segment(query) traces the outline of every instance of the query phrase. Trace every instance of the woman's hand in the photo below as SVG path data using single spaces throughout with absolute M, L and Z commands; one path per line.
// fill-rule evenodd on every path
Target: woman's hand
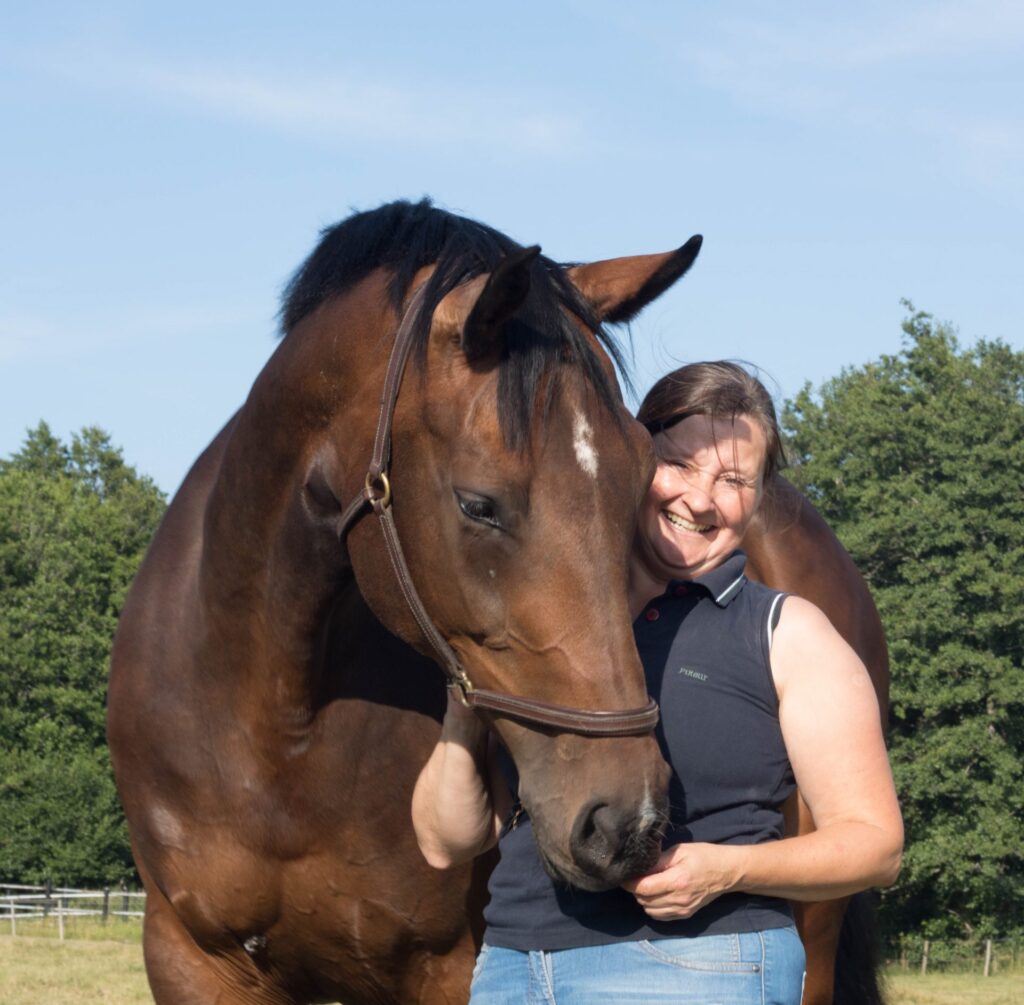
M 663 921 L 690 917 L 719 896 L 733 889 L 734 869 L 737 859 L 734 849 L 729 846 L 700 843 L 681 843 L 665 850 L 652 872 L 623 884 L 650 917 Z

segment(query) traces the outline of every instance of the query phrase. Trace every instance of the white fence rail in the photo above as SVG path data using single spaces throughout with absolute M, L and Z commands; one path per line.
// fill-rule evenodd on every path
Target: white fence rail
M 65 939 L 65 921 L 80 918 L 97 918 L 104 924 L 110 919 L 130 920 L 143 918 L 146 893 L 107 888 L 97 891 L 0 883 L 0 932 L 7 928 L 11 935 L 17 935 L 19 922 L 35 921 L 41 919 L 55 919 L 59 938 Z

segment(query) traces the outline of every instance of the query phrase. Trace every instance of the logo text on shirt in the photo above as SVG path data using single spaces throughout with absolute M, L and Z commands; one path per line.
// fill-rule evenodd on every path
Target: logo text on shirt
M 702 682 L 707 680 L 707 674 L 685 667 L 681 667 L 678 672 L 680 674 Z

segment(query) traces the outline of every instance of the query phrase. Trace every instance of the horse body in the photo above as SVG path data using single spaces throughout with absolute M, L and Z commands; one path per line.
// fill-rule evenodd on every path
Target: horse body
M 445 690 L 422 633 L 398 592 L 375 519 L 366 515 L 338 542 L 340 511 L 363 485 L 389 346 L 402 310 L 395 302 L 396 268 L 374 263 L 295 311 L 287 333 L 242 407 L 198 460 L 170 506 L 125 605 L 112 659 L 107 735 L 147 901 L 144 947 L 149 978 L 157 1003 L 450 1002 L 463 1000 L 476 948 L 488 862 L 440 872 L 426 865 L 415 843 L 408 812 L 415 778 L 438 738 Z M 646 698 L 626 603 L 625 563 L 635 514 L 654 460 L 645 434 L 601 384 L 615 380 L 588 318 L 585 289 L 569 314 L 532 304 L 530 284 L 546 284 L 554 263 L 526 261 L 509 272 L 478 253 L 468 280 L 447 262 L 417 261 L 401 282 L 401 303 L 423 283 L 432 291 L 418 365 L 406 375 L 395 414 L 391 473 L 395 519 L 426 608 L 477 684 L 588 710 L 637 708 Z M 551 867 L 579 885 L 611 886 L 656 856 L 668 774 L 652 735 L 593 738 L 560 734 L 497 717 L 491 722 L 519 765 L 528 804 Z M 639 307 L 665 287 L 666 261 L 682 275 L 697 247 L 648 260 L 623 260 L 619 293 L 601 270 L 600 301 L 611 311 L 627 300 Z M 465 234 L 465 222 L 422 206 L 399 209 L 399 223 L 448 228 L 444 248 Z M 507 358 L 533 351 L 519 395 Z M 477 246 L 494 236 L 474 224 L 468 229 Z M 296 280 L 309 277 L 326 239 Z M 523 406 L 518 427 L 505 411 Z
M 463 895 L 470 874 L 446 877 L 423 864 L 407 823 L 415 772 L 435 743 L 444 696 L 435 666 L 396 639 L 367 611 L 350 572 L 338 567 L 338 544 L 287 532 L 304 458 L 288 445 L 308 440 L 301 422 L 291 425 L 258 388 L 253 391 L 261 410 L 236 415 L 198 462 L 169 511 L 125 609 L 114 658 L 111 741 L 135 850 L 150 895 L 146 928 L 146 960 L 157 1001 L 209 1002 L 236 992 L 241 1000 L 313 1000 L 418 1001 L 417 944 L 425 962 L 474 954 Z M 279 372 L 293 367 L 275 359 L 260 380 L 315 406 Z M 262 408 L 276 415 L 269 429 Z M 277 354 L 293 355 L 297 342 Z
M 875 688 L 884 729 L 888 712 L 889 668 L 884 629 L 866 584 L 839 540 L 807 499 L 785 480 L 776 476 L 761 511 L 744 538 L 743 546 L 748 556 L 748 575 L 772 587 L 805 598 L 818 606 L 864 662 Z M 859 960 L 858 973 L 848 973 L 845 963 L 837 971 L 836 960 L 849 898 L 819 903 L 793 903 L 794 914 L 807 955 L 807 975 L 802 1005 L 874 1005 L 881 1000 L 873 967 L 871 937 L 851 927 L 848 937 L 864 939 L 864 944 L 851 947 L 852 959 Z M 814 830 L 813 818 L 797 792 L 786 806 L 787 832 L 801 834 Z M 846 991 L 847 985 L 855 985 L 855 990 Z

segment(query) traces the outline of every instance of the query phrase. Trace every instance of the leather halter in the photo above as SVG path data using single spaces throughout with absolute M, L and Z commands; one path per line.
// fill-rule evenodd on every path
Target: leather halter
M 459 662 L 456 653 L 438 631 L 424 607 L 410 575 L 398 537 L 391 506 L 392 497 L 388 471 L 391 448 L 391 428 L 394 410 L 411 346 L 413 329 L 424 299 L 425 284 L 420 286 L 411 299 L 398 329 L 386 373 L 371 460 L 363 488 L 342 513 L 338 538 L 343 540 L 350 526 L 370 507 L 380 519 L 389 558 L 403 596 L 420 629 L 433 648 L 448 679 L 448 686 L 466 706 L 486 710 L 523 723 L 584 735 L 605 737 L 639 735 L 650 732 L 658 722 L 659 710 L 653 698 L 642 708 L 614 711 L 595 711 L 568 707 L 519 696 L 475 688 Z

